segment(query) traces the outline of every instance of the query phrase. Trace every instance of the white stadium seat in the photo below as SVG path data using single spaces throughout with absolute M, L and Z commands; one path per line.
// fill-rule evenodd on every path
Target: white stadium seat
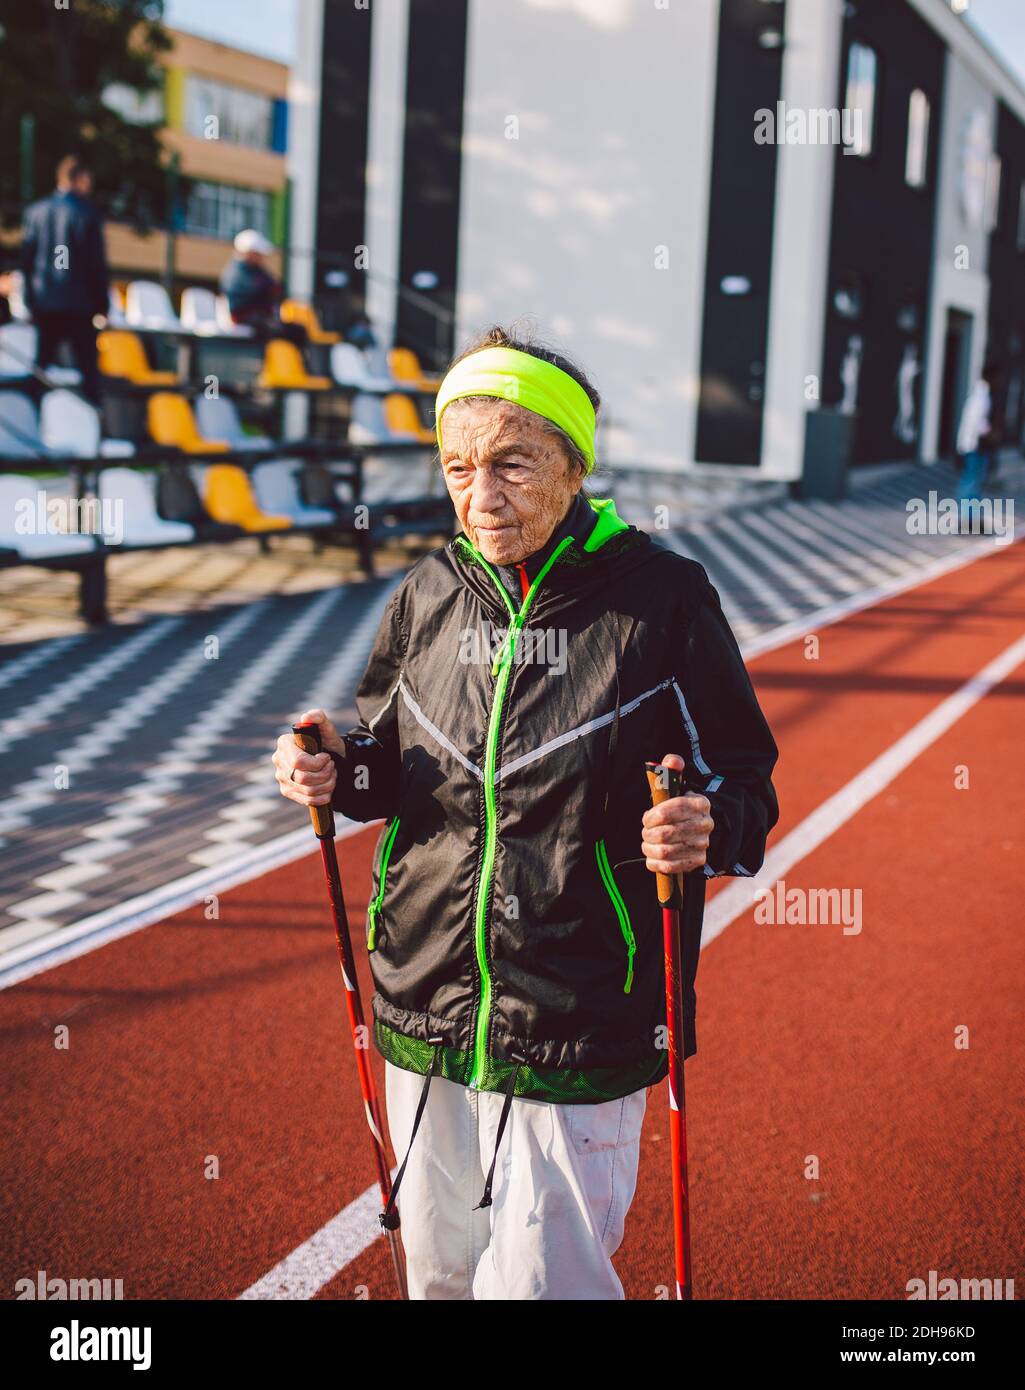
M 205 439 L 228 443 L 234 451 L 264 452 L 275 447 L 273 442 L 263 437 L 247 435 L 244 430 L 235 403 L 228 397 L 209 398 L 201 394 L 194 402 L 195 417 L 201 436 Z
M 216 318 L 219 329 L 220 335 L 248 338 L 253 336 L 253 330 L 245 325 L 236 324 L 232 321 L 228 302 L 225 296 L 217 296 L 216 305 Z
M 388 359 L 388 349 L 382 346 L 375 346 L 366 348 L 364 356 L 368 369 L 375 378 L 387 381 L 391 390 L 400 390 L 409 388 L 410 383 L 401 381 L 395 378 L 391 370 Z
M 330 368 L 332 377 L 338 385 L 354 387 L 361 391 L 374 392 L 387 392 L 395 389 L 390 377 L 378 375 L 372 371 L 363 352 L 356 345 L 349 343 L 339 343 L 332 347 L 330 355 Z
M 22 323 L 11 323 L 0 327 L 0 379 L 21 379 L 36 373 L 37 343 L 37 331 L 33 325 Z M 80 384 L 82 376 L 77 369 L 50 365 L 45 369 L 44 378 L 52 383 L 67 386 Z
M 252 472 L 253 487 L 258 501 L 262 510 L 273 515 L 286 515 L 299 527 L 330 526 L 337 523 L 336 513 L 325 509 L 309 507 L 302 502 L 294 472 L 298 464 L 293 460 L 281 460 L 257 465 Z
M 0 379 L 19 379 L 30 375 L 35 364 L 37 347 L 37 336 L 35 327 L 21 323 L 11 323 L 0 327 Z
M 132 281 L 127 288 L 125 319 L 130 327 L 154 331 L 165 330 L 181 330 L 181 321 L 175 313 L 168 293 L 160 283 L 146 281 Z
M 181 302 L 181 321 L 184 328 L 200 336 L 218 336 L 221 332 L 218 322 L 216 296 L 208 289 L 200 287 L 191 287 L 184 290 Z
M 99 477 L 99 495 L 101 499 L 113 499 L 124 507 L 124 548 L 138 548 L 188 543 L 195 538 L 194 528 L 186 523 L 166 520 L 160 517 L 156 509 L 154 482 L 150 476 L 128 469 L 110 468 L 101 470 Z
M 99 414 L 91 404 L 73 392 L 57 389 L 46 393 L 42 399 L 40 413 L 40 435 L 47 448 L 53 452 L 68 457 L 93 458 L 98 457 L 117 458 L 134 456 L 135 448 L 131 441 L 101 438 L 101 424 Z
M 48 452 L 40 433 L 37 408 L 29 397 L 17 391 L 5 390 L 0 392 L 0 456 L 8 458 L 39 458 Z
M 421 442 L 412 432 L 392 432 L 386 422 L 382 398 L 375 395 L 357 395 L 353 400 L 349 439 L 353 444 L 371 444 Z
M 96 553 L 96 544 L 91 537 L 19 529 L 19 518 L 27 517 L 33 523 L 37 515 L 39 493 L 46 490 L 46 484 L 22 475 L 0 475 L 0 548 L 13 549 L 28 561 L 78 556 Z

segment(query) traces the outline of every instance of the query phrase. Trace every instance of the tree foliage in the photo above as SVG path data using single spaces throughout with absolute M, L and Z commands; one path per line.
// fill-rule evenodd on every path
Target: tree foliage
M 0 141 L 6 154 L 0 162 L 0 219 L 8 226 L 19 222 L 22 208 L 21 128 L 24 115 L 34 118 L 33 197 L 42 197 L 52 189 L 56 162 L 68 152 L 86 155 L 95 173 L 95 199 L 107 215 L 131 223 L 141 230 L 163 223 L 167 214 L 164 157 L 159 136 L 162 119 L 145 124 L 127 120 L 104 102 L 103 95 L 113 85 L 130 88 L 141 98 L 163 90 L 163 73 L 158 56 L 172 46 L 163 24 L 164 0 L 0 0 Z

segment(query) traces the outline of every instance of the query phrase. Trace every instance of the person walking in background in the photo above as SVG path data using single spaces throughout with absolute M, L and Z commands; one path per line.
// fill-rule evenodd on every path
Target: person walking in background
M 38 332 L 37 364 L 42 370 L 56 361 L 61 344 L 68 343 L 82 379 L 82 393 L 99 408 L 101 397 L 94 317 L 108 312 L 109 282 L 102 220 L 90 197 L 94 180 L 88 166 L 79 156 L 67 155 L 58 163 L 55 193 L 31 205 L 25 210 L 21 256 L 25 302 Z
M 1003 373 L 997 362 L 989 361 L 965 400 L 960 419 L 956 444 L 961 463 L 961 478 L 957 490 L 959 499 L 969 499 L 977 497 L 993 470 L 996 452 L 1003 443 L 1003 437 L 999 422 L 1002 417 Z
M 234 255 L 222 272 L 219 283 L 221 291 L 227 300 L 232 322 L 251 328 L 260 341 L 275 337 L 287 338 L 302 347 L 306 344 L 307 335 L 301 325 L 283 323 L 280 317 L 280 304 L 283 297 L 283 287 L 269 269 L 267 262 L 274 249 L 272 243 L 256 229 L 245 229 L 234 238 Z

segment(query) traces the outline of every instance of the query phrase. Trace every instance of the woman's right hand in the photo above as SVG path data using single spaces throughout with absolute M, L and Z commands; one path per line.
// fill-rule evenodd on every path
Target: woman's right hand
M 281 795 L 304 806 L 317 806 L 330 804 L 337 777 L 335 764 L 328 751 L 344 752 L 344 742 L 334 725 L 322 709 L 304 711 L 294 722 L 298 724 L 315 724 L 319 726 L 323 751 L 316 755 L 307 754 L 297 745 L 293 733 L 282 734 L 278 739 L 272 760 Z

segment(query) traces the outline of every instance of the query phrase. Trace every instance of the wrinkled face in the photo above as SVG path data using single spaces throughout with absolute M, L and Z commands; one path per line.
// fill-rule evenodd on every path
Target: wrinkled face
M 571 461 L 556 437 L 546 431 L 541 417 L 513 403 L 497 398 L 483 402 L 456 400 L 445 409 L 442 419 L 441 467 L 460 525 L 472 543 L 489 562 L 506 565 L 522 560 L 544 545 L 564 516 L 584 480 L 583 469 Z

